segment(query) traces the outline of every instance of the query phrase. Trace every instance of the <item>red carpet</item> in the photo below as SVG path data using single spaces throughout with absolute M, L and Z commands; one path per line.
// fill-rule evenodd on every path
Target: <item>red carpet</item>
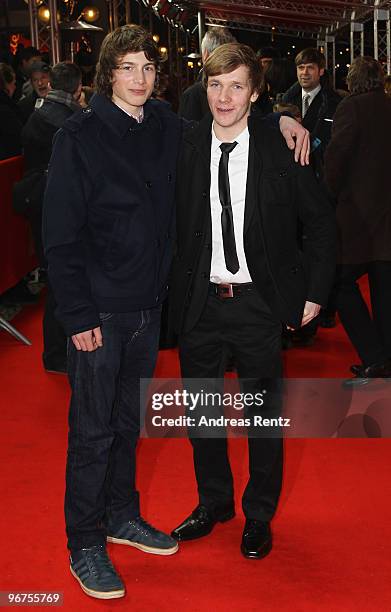
M 68 389 L 66 377 L 45 374 L 41 368 L 40 307 L 27 308 L 13 323 L 34 342 L 32 347 L 26 347 L 0 331 L 1 413 L 0 465 L 1 475 L 1 532 L 0 591 L 58 591 L 64 593 L 64 610 L 75 612 L 108 608 L 139 611 L 217 611 L 294 610 L 370 611 L 391 610 L 390 562 L 391 448 L 389 440 L 287 440 L 284 488 L 278 513 L 273 525 L 275 545 L 270 556 L 259 562 L 242 559 L 239 548 L 243 519 L 239 501 L 235 520 L 217 527 L 209 537 L 182 545 L 178 554 L 167 558 L 148 555 L 133 549 L 110 545 L 111 555 L 127 586 L 127 598 L 106 602 L 91 599 L 83 594 L 68 569 L 62 513 L 66 443 Z M 190 448 L 186 440 L 145 440 L 140 443 L 138 480 L 144 517 L 169 532 L 197 503 Z M 317 343 L 309 349 L 289 351 L 285 357 L 288 376 L 345 376 L 355 357 L 339 325 L 336 330 L 321 330 Z M 246 440 L 232 440 L 230 446 L 238 501 L 246 479 Z M 176 351 L 165 351 L 160 354 L 156 376 L 165 377 L 178 375 Z

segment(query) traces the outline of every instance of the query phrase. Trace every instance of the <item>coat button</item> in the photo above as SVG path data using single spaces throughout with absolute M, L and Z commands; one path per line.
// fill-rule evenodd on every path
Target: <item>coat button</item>
M 200 231 L 196 231 L 195 233 L 195 237 L 201 237 L 203 233 Z
M 187 272 L 188 275 L 190 275 L 194 272 L 193 271 L 192 269 L 188 269 Z
M 299 271 L 299 270 L 298 266 L 294 266 L 292 267 L 291 268 L 291 272 L 295 274 Z
M 210 250 L 211 246 L 210 242 L 209 244 L 208 242 L 205 246 L 206 249 L 209 250 Z
M 152 183 L 149 181 L 148 180 L 145 184 L 146 188 L 148 188 L 148 189 L 152 187 Z
M 281 171 L 279 174 L 280 177 L 285 177 L 287 176 L 287 172 L 285 171 Z
M 204 279 L 209 278 L 209 274 L 204 272 L 200 275 L 204 278 Z
M 205 198 L 207 197 L 207 192 L 205 191 L 202 192 L 202 197 Z

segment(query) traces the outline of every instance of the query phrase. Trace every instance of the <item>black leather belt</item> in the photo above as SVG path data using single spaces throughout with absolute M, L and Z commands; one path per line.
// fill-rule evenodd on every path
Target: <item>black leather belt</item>
M 248 294 L 255 291 L 255 287 L 254 283 L 220 283 L 222 284 L 209 283 L 209 293 L 217 296 L 224 299 L 227 298 L 231 298 Z

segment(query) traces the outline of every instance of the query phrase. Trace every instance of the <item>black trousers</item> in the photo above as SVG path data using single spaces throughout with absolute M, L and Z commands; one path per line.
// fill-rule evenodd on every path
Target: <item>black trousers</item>
M 179 337 L 179 351 L 182 377 L 187 379 L 223 377 L 225 356 L 229 353 L 233 356 L 240 380 L 246 379 L 247 391 L 256 391 L 263 387 L 265 379 L 279 379 L 282 373 L 281 350 L 281 322 L 274 317 L 266 304 L 255 291 L 236 297 L 223 299 L 210 294 L 201 317 L 194 329 Z M 243 511 L 247 518 L 265 521 L 270 521 L 275 512 L 280 494 L 282 478 L 283 443 L 281 438 L 248 437 L 249 458 L 249 478 L 242 500 Z M 227 441 L 226 437 L 214 438 L 190 437 L 194 455 L 194 464 L 200 503 L 215 511 L 221 506 L 233 504 L 234 495 L 232 474 L 227 453 Z
M 337 308 L 342 323 L 352 343 L 365 366 L 383 362 L 391 356 L 391 262 L 381 261 L 374 261 L 369 263 L 339 266 L 337 273 Z M 368 275 L 372 315 L 370 313 L 356 281 L 367 273 Z

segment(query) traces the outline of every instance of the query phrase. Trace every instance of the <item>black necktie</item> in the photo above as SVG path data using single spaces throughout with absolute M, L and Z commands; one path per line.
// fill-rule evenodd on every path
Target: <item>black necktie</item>
M 218 184 L 220 201 L 222 206 L 221 220 L 224 252 L 226 267 L 233 275 L 239 270 L 239 264 L 236 249 L 234 230 L 233 215 L 231 204 L 230 189 L 228 170 L 229 155 L 238 143 L 234 142 L 232 143 L 223 143 L 219 146 L 222 152 L 219 164 Z
M 309 108 L 310 102 L 310 97 L 312 97 L 308 94 L 304 94 L 302 102 L 303 104 L 302 117 L 304 118 Z

